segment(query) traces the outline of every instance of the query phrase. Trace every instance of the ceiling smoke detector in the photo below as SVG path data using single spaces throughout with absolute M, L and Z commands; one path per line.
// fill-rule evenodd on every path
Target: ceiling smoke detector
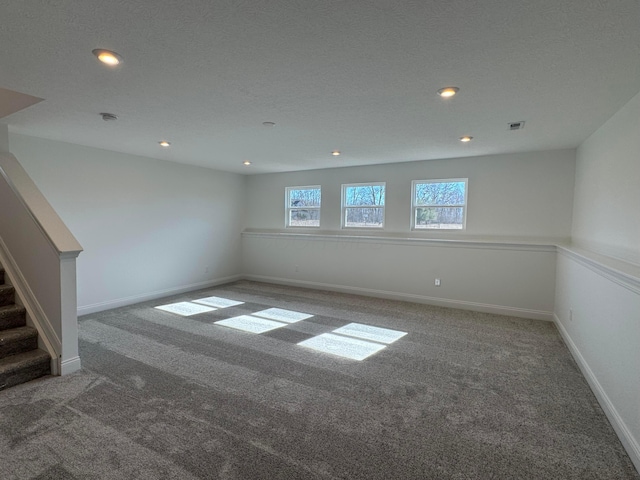
M 508 124 L 508 129 L 511 131 L 520 130 L 524 128 L 525 121 L 519 121 L 517 122 L 512 122 Z
M 118 117 L 114 114 L 108 113 L 100 113 L 99 115 L 101 116 L 104 121 L 113 121 L 117 120 Z

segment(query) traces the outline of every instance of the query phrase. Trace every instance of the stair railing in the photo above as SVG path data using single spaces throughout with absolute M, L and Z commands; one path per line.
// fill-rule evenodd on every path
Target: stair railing
M 27 311 L 27 321 L 37 329 L 43 347 L 52 357 L 51 371 L 55 375 L 63 375 L 79 369 L 76 276 L 76 258 L 83 249 L 21 165 L 12 154 L 0 151 L 0 262 L 3 266 L 9 282 L 14 286 L 16 294 Z

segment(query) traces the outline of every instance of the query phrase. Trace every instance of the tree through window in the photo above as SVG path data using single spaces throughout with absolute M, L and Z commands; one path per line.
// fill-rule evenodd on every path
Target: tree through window
M 367 184 L 346 184 L 342 185 L 342 226 L 348 228 L 384 228 L 385 200 L 385 183 L 369 183 Z
M 321 186 L 302 186 L 300 187 L 287 187 L 285 192 L 286 227 L 320 227 Z
M 423 229 L 465 229 L 466 218 L 467 179 L 447 179 L 445 180 L 425 180 L 412 182 L 412 229 Z

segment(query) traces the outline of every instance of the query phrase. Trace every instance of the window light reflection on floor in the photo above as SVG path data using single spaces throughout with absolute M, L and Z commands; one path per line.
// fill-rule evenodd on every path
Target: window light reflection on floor
M 399 331 L 355 323 L 350 323 L 331 332 L 320 335 L 298 343 L 298 345 L 326 353 L 360 361 L 380 351 L 407 334 L 406 332 Z
M 225 308 L 239 305 L 244 304 L 244 302 L 213 296 L 199 299 L 192 301 L 195 303 L 201 304 L 213 307 L 221 308 Z
M 265 318 L 288 323 L 293 323 L 297 322 L 313 317 L 313 315 L 305 313 L 293 311 L 277 308 L 270 308 L 265 310 L 254 313 L 251 315 Z
M 353 337 L 365 340 L 371 340 L 379 343 L 390 344 L 396 341 L 407 334 L 406 332 L 399 331 L 355 323 L 351 323 L 335 330 L 331 333 Z
M 298 343 L 298 345 L 321 352 L 359 361 L 363 360 L 385 348 L 390 344 L 408 334 L 405 332 L 356 323 L 350 323 L 331 332 L 318 335 Z M 310 314 L 277 308 L 269 308 L 249 315 L 242 315 L 217 321 L 216 325 L 222 326 L 249 333 L 259 334 L 285 327 L 314 316 Z M 181 302 L 154 307 L 157 309 L 184 316 L 189 316 L 214 311 L 218 308 L 224 308 L 245 303 L 219 297 L 207 297 L 190 302 Z
M 243 315 L 215 322 L 215 324 L 228 327 L 247 332 L 260 334 L 266 332 L 292 324 L 313 316 L 305 313 L 275 308 L 264 310 L 247 315 Z
M 239 316 L 226 319 L 215 322 L 215 324 L 246 332 L 259 334 L 279 328 L 285 327 L 288 324 L 276 321 L 255 317 L 248 315 Z
M 170 304 L 154 307 L 157 309 L 176 314 L 183 316 L 189 316 L 212 311 L 217 310 L 214 308 L 189 302 L 178 302 L 176 303 Z
M 330 333 L 325 333 L 297 344 L 317 351 L 355 360 L 362 360 L 387 347 L 385 345 L 337 335 Z

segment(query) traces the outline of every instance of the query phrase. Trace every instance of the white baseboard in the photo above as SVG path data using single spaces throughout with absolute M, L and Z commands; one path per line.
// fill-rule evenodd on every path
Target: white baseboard
M 634 437 L 607 394 L 569 334 L 555 313 L 553 315 L 554 321 L 565 343 L 570 351 L 611 424 L 637 470 L 640 472 L 640 445 Z
M 317 282 L 297 280 L 250 274 L 241 276 L 243 279 L 290 286 L 313 288 L 320 290 L 340 292 L 381 298 L 427 304 L 437 306 L 467 310 L 532 319 L 548 321 L 553 321 L 553 312 L 543 311 L 506 306 L 487 304 L 411 294 L 332 284 L 328 284 Z
M 76 357 L 69 359 L 60 362 L 60 373 L 62 376 L 70 374 L 77 371 L 81 369 L 81 361 L 80 357 L 76 356 Z
M 235 275 L 192 284 L 175 287 L 168 289 L 136 295 L 78 307 L 77 315 L 80 316 L 120 307 L 134 304 L 187 292 L 215 286 L 236 281 L 243 279 L 242 275 Z

